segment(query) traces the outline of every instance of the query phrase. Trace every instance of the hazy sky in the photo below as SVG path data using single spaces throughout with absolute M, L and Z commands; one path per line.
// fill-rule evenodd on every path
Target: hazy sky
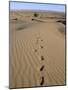
M 49 4 L 43 4 L 31 3 L 17 2 L 10 2 L 10 10 L 22 10 L 20 9 L 27 10 L 45 10 L 52 11 L 65 12 L 65 5 L 61 5 Z

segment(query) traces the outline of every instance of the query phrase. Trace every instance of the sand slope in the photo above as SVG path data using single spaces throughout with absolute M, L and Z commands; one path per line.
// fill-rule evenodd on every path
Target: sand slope
M 57 85 L 64 85 L 65 83 L 65 35 L 64 31 L 65 29 L 65 25 L 61 23 L 55 21 L 60 20 L 55 18 L 54 19 L 50 18 L 44 19 L 43 16 L 45 16 L 45 13 L 39 13 L 41 16 L 36 18 L 33 17 L 33 13 L 27 12 L 12 12 L 10 18 L 10 88 L 25 87 L 40 86 Z M 56 18 L 61 17 L 60 19 L 62 19 L 62 14 L 57 14 L 57 15 Z M 56 14 L 52 14 L 52 16 L 53 18 Z M 49 17 L 51 16 L 50 13 L 48 13 Z M 17 20 L 14 19 L 17 18 Z M 42 18 L 40 17 L 42 16 Z

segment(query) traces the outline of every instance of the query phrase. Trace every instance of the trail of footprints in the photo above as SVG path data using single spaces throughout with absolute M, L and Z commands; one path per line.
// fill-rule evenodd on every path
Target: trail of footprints
M 41 87 L 44 83 L 44 77 L 41 72 L 44 71 L 44 65 L 41 65 L 40 70 L 41 76 L 41 80 L 39 81 L 41 81 L 40 83 Z M 44 48 L 42 44 L 41 46 L 40 43 L 41 42 L 43 42 L 43 41 L 44 40 L 39 37 L 41 36 L 37 37 L 36 42 L 37 45 L 40 45 L 40 48 L 42 50 Z M 45 59 L 43 55 L 40 55 L 41 62 Z M 38 49 L 33 50 L 35 51 L 36 54 L 38 50 Z M 39 42 L 39 41 L 40 41 L 40 42 Z

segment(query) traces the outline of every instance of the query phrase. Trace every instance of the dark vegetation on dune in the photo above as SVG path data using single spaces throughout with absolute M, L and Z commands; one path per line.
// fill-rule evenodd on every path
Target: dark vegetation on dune
M 66 25 L 66 21 L 64 20 L 65 21 L 61 20 L 56 21 L 59 22 L 65 25 Z
M 32 21 L 41 22 L 45 22 L 43 20 L 37 19 L 33 18 L 35 19 L 32 18 Z
M 40 15 L 38 13 L 34 13 L 34 17 L 38 17 Z

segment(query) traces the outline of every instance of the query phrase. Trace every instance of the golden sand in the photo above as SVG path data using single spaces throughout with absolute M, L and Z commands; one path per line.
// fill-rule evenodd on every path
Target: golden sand
M 14 12 L 10 12 L 10 47 L 10 73 L 9 77 L 10 81 L 10 88 L 28 87 L 41 86 L 61 85 L 63 85 L 65 84 L 65 25 L 60 22 L 56 22 L 59 20 L 65 20 L 65 18 L 64 14 L 60 13 L 56 13 L 42 12 L 38 12 L 38 16 L 36 17 L 34 16 L 34 12 L 29 12 L 18 11 Z

